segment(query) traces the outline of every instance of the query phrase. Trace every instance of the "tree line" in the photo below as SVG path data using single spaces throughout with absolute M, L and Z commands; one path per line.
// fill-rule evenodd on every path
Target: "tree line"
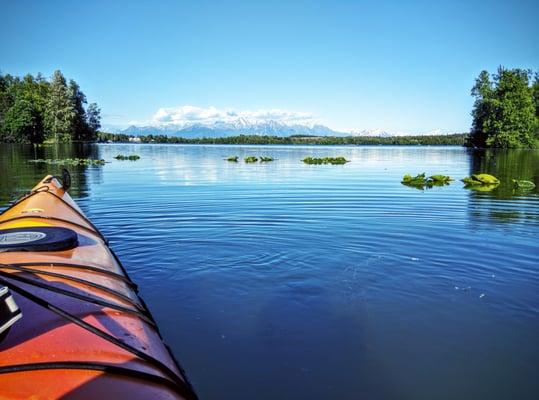
M 30 143 L 86 141 L 96 141 L 101 119 L 100 110 L 96 103 L 87 104 L 87 98 L 76 81 L 71 78 L 68 83 L 61 71 L 57 70 L 48 81 L 40 73 L 35 76 L 28 74 L 21 78 L 16 76 L 0 74 L 0 142 Z
M 348 136 L 344 137 L 292 136 L 288 137 L 248 135 L 216 138 L 187 138 L 152 135 L 141 136 L 139 141 L 145 143 L 226 144 L 293 144 L 350 145 L 462 145 L 481 148 L 539 148 L 539 74 L 525 69 L 507 69 L 501 66 L 495 75 L 483 70 L 479 75 L 471 92 L 475 99 L 472 114 L 473 120 L 470 134 L 419 136 L 377 137 Z M 22 78 L 0 74 L 0 142 L 39 143 L 43 142 L 100 141 L 129 142 L 130 136 L 122 134 L 97 133 L 100 126 L 100 110 L 96 103 L 87 104 L 86 97 L 77 83 L 72 78 L 68 83 L 60 71 L 55 71 L 49 81 L 40 74 L 33 76 L 29 74 Z
M 473 120 L 468 145 L 481 148 L 532 148 L 539 147 L 539 73 L 533 74 L 532 70 L 516 69 L 507 69 L 501 66 L 493 76 L 486 71 L 482 71 L 476 80 L 471 93 L 475 98 L 472 114 Z
M 330 136 L 309 136 L 297 135 L 286 137 L 259 135 L 243 135 L 227 137 L 209 138 L 192 138 L 174 137 L 163 135 L 150 135 L 140 136 L 136 138 L 126 134 L 117 134 L 100 132 L 98 135 L 98 141 L 103 142 L 128 142 L 139 141 L 143 143 L 200 144 L 247 144 L 270 145 L 465 145 L 469 134 L 429 135 L 405 136 L 379 137 L 355 136 L 340 137 Z

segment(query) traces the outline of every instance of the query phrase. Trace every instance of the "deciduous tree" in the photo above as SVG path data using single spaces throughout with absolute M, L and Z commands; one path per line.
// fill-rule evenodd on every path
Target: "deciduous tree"
M 472 113 L 473 119 L 470 142 L 475 147 L 520 148 L 530 148 L 535 146 L 536 142 L 535 133 L 538 125 L 537 106 L 537 101 L 534 97 L 535 89 L 530 83 L 531 71 L 520 69 L 508 69 L 501 67 L 491 80 L 488 72 L 482 70 L 472 90 L 472 95 L 476 98 Z

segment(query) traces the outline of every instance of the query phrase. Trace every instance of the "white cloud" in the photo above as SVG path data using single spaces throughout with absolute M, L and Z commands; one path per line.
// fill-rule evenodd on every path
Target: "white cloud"
M 311 113 L 276 109 L 243 110 L 225 109 L 219 109 L 213 106 L 206 108 L 187 105 L 183 106 L 170 108 L 160 108 L 154 115 L 152 119 L 152 125 L 187 125 L 196 123 L 209 124 L 220 122 L 235 122 L 240 120 L 244 120 L 250 123 L 264 122 L 270 120 L 288 124 L 294 124 L 298 123 L 305 124 L 310 124 L 315 122 L 314 117 Z

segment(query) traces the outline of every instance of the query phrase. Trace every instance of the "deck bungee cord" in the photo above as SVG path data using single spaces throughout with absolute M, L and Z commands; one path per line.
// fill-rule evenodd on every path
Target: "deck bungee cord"
M 147 311 L 142 308 L 138 310 L 122 306 L 118 304 L 112 303 L 99 299 L 73 292 L 47 284 L 13 274 L 7 273 L 1 270 L 4 269 L 13 269 L 18 270 L 15 268 L 10 268 L 10 266 L 5 264 L 0 264 L 0 272 L 0 277 L 8 278 L 22 282 L 26 284 L 44 289 L 83 301 L 119 311 L 136 315 L 143 320 L 154 327 L 156 326 L 155 322 L 150 318 Z M 58 276 L 64 279 L 69 279 L 69 277 L 63 276 Z M 36 275 L 40 273 L 38 272 L 32 275 Z M 139 307 L 133 304 L 133 306 Z
M 114 272 L 104 269 L 100 267 L 92 266 L 81 264 L 68 263 L 56 262 L 29 262 L 25 263 L 10 263 L 9 266 L 17 266 L 22 267 L 31 266 L 40 267 L 38 266 L 47 267 L 54 267 L 70 269 L 74 269 L 85 270 L 97 273 L 102 274 L 112 279 L 118 280 L 132 288 L 135 293 L 139 292 L 138 291 L 138 285 L 130 280 L 124 275 L 118 274 Z
M 4 286 L 18 295 L 36 305 L 53 313 L 62 319 L 127 352 L 148 366 L 154 368 L 156 373 L 144 371 L 98 360 L 51 360 L 0 365 L 0 376 L 38 371 L 71 370 L 96 371 L 113 376 L 128 378 L 166 387 L 181 397 L 189 400 L 198 398 L 182 367 L 178 363 L 170 349 L 163 341 L 157 325 L 144 301 L 138 294 L 137 286 L 129 277 L 128 273 L 116 254 L 108 245 L 108 241 L 95 225 L 75 206 L 51 190 L 53 184 L 65 197 L 71 178 L 65 170 L 62 177 L 49 176 L 31 191 L 23 195 L 8 208 L 0 212 L 0 235 L 5 240 L 0 240 L 0 255 L 44 254 L 44 260 L 27 259 L 22 262 L 0 262 L 0 288 Z M 97 306 L 95 311 L 85 310 L 86 315 L 110 315 L 102 312 L 107 309 L 136 318 L 155 333 L 175 370 L 158 358 L 126 342 L 115 335 L 88 322 L 57 304 L 63 298 Z M 65 225 L 97 237 L 103 244 L 95 243 L 96 247 L 103 246 L 112 263 L 107 267 L 99 262 L 88 265 L 77 262 L 55 261 L 55 251 L 76 251 L 80 243 L 67 240 L 60 230 L 70 231 Z M 82 220 L 78 222 L 56 215 L 35 215 L 34 209 L 24 210 L 18 215 L 1 219 L 15 207 L 41 194 L 51 195 L 51 201 L 58 201 Z M 79 292 L 62 288 L 53 283 L 46 283 L 45 278 L 52 282 L 67 282 L 66 286 L 77 288 Z M 62 296 L 54 303 L 42 296 L 43 292 Z M 73 270 L 78 276 L 57 272 L 60 270 Z M 88 276 L 101 277 L 101 283 L 88 280 Z M 0 345 L 9 330 L 11 326 L 0 336 Z M 16 228 L 1 229 L 2 225 L 16 226 Z M 46 221 L 45 226 L 41 223 L 33 225 L 34 221 Z M 103 279 L 117 289 L 103 284 Z M 106 300 L 99 293 L 115 300 Z M 49 243 L 51 249 L 41 249 Z M 141 395 L 135 398 L 153 398 Z M 39 290 L 29 291 L 28 286 Z M 118 267 L 120 272 L 113 271 L 114 267 Z M 6 351 L 1 346 L 0 352 Z
M 9 264 L 0 264 L 0 270 L 3 269 L 13 270 L 17 271 L 24 272 L 35 275 L 45 275 L 49 276 L 68 280 L 83 284 L 107 293 L 119 298 L 123 301 L 128 303 L 134 307 L 138 309 L 143 313 L 146 313 L 146 311 L 139 303 L 135 301 L 130 297 L 120 292 L 103 285 L 98 284 L 90 281 L 74 277 L 70 275 L 62 274 L 57 273 L 48 271 L 38 270 L 17 265 Z

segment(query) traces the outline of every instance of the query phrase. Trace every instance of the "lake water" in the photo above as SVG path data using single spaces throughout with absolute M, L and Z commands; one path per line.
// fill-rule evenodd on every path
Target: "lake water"
M 539 399 L 539 191 L 514 193 L 511 178 L 533 180 L 539 187 L 539 151 L 475 152 L 456 147 L 326 147 L 115 145 L 41 147 L 0 145 L 0 207 L 4 207 L 49 172 L 58 173 L 59 167 L 28 163 L 30 158 L 94 157 L 112 161 L 104 166 L 71 168 L 74 184 L 71 193 L 86 214 L 106 235 L 140 289 L 166 338 L 203 399 Z M 447 186 L 422 191 L 399 184 L 403 173 L 448 174 L 458 179 L 477 171 L 497 175 L 503 183 L 491 192 L 465 190 L 458 180 Z M 344 166 L 306 165 L 299 161 L 307 156 L 343 156 L 352 161 Z M 229 163 L 223 159 L 231 155 L 269 155 L 277 160 L 266 164 Z M 113 160 L 117 153 L 141 155 L 137 162 Z

